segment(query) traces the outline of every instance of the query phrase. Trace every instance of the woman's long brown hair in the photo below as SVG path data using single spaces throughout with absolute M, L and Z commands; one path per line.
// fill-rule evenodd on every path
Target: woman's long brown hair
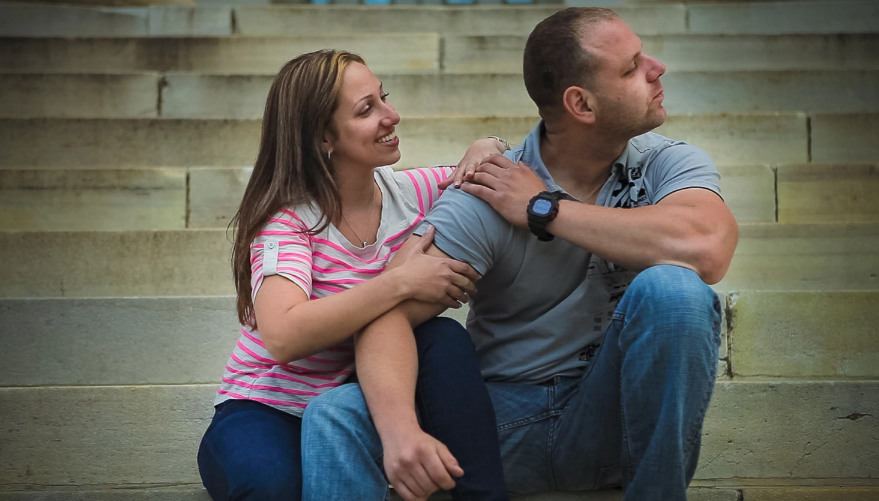
M 328 132 L 332 134 L 332 118 L 336 109 L 344 70 L 352 62 L 365 64 L 361 57 L 344 51 L 324 50 L 298 56 L 284 65 L 275 78 L 269 92 L 263 117 L 261 136 L 257 158 L 238 211 L 228 226 L 234 229 L 234 243 L 232 253 L 232 267 L 237 296 L 237 314 L 241 324 L 256 327 L 251 285 L 250 246 L 272 215 L 285 207 L 297 204 L 312 203 L 321 211 L 322 217 L 314 228 L 307 229 L 311 234 L 323 231 L 341 212 L 341 202 L 331 163 L 320 147 Z

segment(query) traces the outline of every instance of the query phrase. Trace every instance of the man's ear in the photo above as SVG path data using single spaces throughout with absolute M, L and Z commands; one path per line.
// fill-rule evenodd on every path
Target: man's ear
M 591 124 L 595 123 L 596 117 L 594 108 L 597 102 L 596 96 L 590 91 L 580 87 L 573 86 L 566 89 L 563 95 L 563 105 L 567 113 L 573 118 L 579 122 L 587 124 Z

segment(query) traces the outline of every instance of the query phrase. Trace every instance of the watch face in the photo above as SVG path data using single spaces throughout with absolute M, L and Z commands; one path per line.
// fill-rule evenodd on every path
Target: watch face
M 532 208 L 532 212 L 537 215 L 543 216 L 549 214 L 553 205 L 550 201 L 543 199 L 538 199 L 533 203 Z

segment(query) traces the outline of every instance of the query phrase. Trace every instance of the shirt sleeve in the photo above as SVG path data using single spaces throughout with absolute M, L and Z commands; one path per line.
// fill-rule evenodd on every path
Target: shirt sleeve
M 436 166 L 438 167 L 411 169 L 402 171 L 402 173 L 414 189 L 416 197 L 416 205 L 422 216 L 427 214 L 439 198 L 443 191 L 439 189 L 438 185 L 450 175 L 454 170 L 455 166 Z
M 671 193 L 688 188 L 704 188 L 720 195 L 720 175 L 713 161 L 705 151 L 692 145 L 684 143 L 676 143 L 660 151 L 652 161 L 646 173 L 653 188 L 653 203 L 657 203 Z
M 434 243 L 441 250 L 454 259 L 470 264 L 481 275 L 485 275 L 490 269 L 504 247 L 502 243 L 512 230 L 512 226 L 487 203 L 458 189 L 448 189 L 446 193 L 435 205 L 414 233 L 421 236 L 426 230 L 428 223 L 436 228 Z
M 252 297 L 254 301 L 265 277 L 273 275 L 279 275 L 290 280 L 298 286 L 310 297 L 312 289 L 312 248 L 310 236 L 304 231 L 309 228 L 292 210 L 284 209 L 271 218 L 251 245 L 251 275 Z

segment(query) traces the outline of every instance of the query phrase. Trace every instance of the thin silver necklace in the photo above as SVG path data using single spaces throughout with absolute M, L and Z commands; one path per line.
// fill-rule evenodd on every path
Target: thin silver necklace
M 370 209 L 368 218 L 367 235 L 371 227 L 372 216 L 374 209 L 374 205 L 376 189 L 375 183 L 373 183 L 373 188 L 372 197 L 370 205 Z M 356 231 L 348 220 L 343 211 L 342 216 L 345 221 L 358 240 L 362 242 L 362 248 L 364 248 L 368 245 L 366 240 L 362 239 Z

